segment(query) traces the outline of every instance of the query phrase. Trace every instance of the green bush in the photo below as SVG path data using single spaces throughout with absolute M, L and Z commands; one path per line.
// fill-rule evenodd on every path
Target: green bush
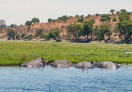
M 112 20 L 113 22 L 117 22 L 117 18 L 113 18 Z
M 36 30 L 36 37 L 42 37 L 44 34 L 43 29 L 40 28 Z
M 11 39 L 15 40 L 16 33 L 15 32 L 13 29 L 8 29 L 7 32 L 8 40 L 12 40 Z

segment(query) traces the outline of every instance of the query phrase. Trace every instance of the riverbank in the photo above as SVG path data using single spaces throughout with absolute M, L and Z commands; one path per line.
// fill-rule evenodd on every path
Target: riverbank
M 51 62 L 55 61 L 56 60 L 67 60 L 75 64 L 76 63 L 83 61 L 89 61 L 87 62 L 96 61 L 98 62 L 103 61 L 111 61 L 117 63 L 123 63 L 125 64 L 132 63 L 132 54 L 130 53 L 125 53 L 128 52 L 132 52 L 132 45 L 120 44 L 99 44 L 93 43 L 95 44 L 75 44 L 65 42 L 67 43 L 45 42 L 16 42 L 12 41 L 10 42 L 4 41 L 0 41 L 0 66 L 16 66 L 20 65 L 25 62 L 36 59 L 36 58 L 40 58 L 42 57 L 46 59 L 46 61 Z

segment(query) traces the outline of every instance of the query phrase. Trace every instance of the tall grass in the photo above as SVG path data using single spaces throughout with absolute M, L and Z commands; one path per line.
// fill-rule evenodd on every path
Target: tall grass
M 89 61 L 87 62 L 94 61 L 98 61 L 96 62 L 105 61 L 112 61 L 118 63 L 132 63 L 132 54 L 125 54 L 124 51 L 132 51 L 132 46 L 130 45 L 120 45 L 102 44 L 79 44 L 61 43 L 53 43 L 35 42 L 0 42 L 0 65 L 3 66 L 8 66 L 19 65 L 25 62 L 39 58 L 44 57 L 47 61 L 51 62 L 55 60 L 60 60 L 65 59 L 73 63 L 77 63 L 83 61 Z

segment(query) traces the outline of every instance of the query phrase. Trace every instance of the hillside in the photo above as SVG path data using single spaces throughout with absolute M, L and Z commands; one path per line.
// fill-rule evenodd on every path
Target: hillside
M 27 38 L 25 37 L 26 40 L 28 37 L 28 36 L 32 38 L 28 40 L 34 40 L 45 39 L 46 35 L 55 31 L 55 30 L 59 30 L 59 39 L 63 40 L 67 40 L 70 39 L 66 37 L 68 36 L 67 30 L 68 26 L 69 26 L 78 22 L 82 25 L 87 21 L 92 20 L 94 20 L 93 26 L 92 30 L 93 29 L 97 27 L 100 27 L 102 25 L 107 25 L 109 26 L 109 30 L 113 33 L 110 35 L 110 39 L 115 40 L 113 41 L 118 41 L 123 40 L 119 37 L 119 33 L 114 31 L 116 30 L 115 29 L 117 25 L 119 22 L 119 15 L 117 14 L 111 14 L 109 15 L 110 19 L 109 21 L 103 21 L 102 23 L 101 19 L 103 15 L 104 14 L 101 15 L 101 14 L 97 16 L 98 15 L 90 15 L 83 17 L 85 16 L 80 17 L 82 16 L 78 16 L 72 17 L 73 16 L 67 17 L 66 21 L 64 21 L 60 19 L 53 20 L 49 22 L 45 23 L 39 23 L 39 22 L 31 24 L 32 25 L 23 25 L 17 26 L 15 25 L 11 27 L 12 26 L 2 29 L 0 32 L 0 39 L 3 40 L 10 40 L 7 34 L 8 34 L 8 29 L 10 29 L 14 30 L 16 34 L 14 38 L 14 40 L 24 40 L 23 37 L 23 36 L 27 36 Z M 42 33 L 44 34 L 40 36 L 36 36 L 37 34 L 37 30 L 40 30 L 41 28 L 41 33 Z M 82 24 L 79 20 L 80 19 L 82 18 L 83 20 Z M 113 21 L 114 17 L 116 20 L 117 21 Z M 94 38 L 95 38 L 94 34 L 93 36 L 92 34 L 93 38 Z M 129 17 L 132 18 L 132 16 Z M 85 38 L 85 36 L 82 37 Z M 105 37 L 107 37 L 106 35 Z M 95 39 L 91 39 L 93 40 Z M 90 34 L 89 35 L 90 37 Z

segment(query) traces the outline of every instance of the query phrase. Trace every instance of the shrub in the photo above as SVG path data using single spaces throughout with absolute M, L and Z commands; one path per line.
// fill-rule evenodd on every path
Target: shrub
M 39 37 L 37 36 L 42 37 L 44 34 L 43 29 L 39 28 L 41 29 L 37 29 L 36 32 L 36 37 Z
M 15 40 L 16 33 L 15 32 L 13 29 L 8 29 L 7 32 L 8 40 L 12 40 L 11 39 Z
M 113 18 L 112 20 L 113 22 L 117 22 L 117 18 Z
M 100 21 L 103 22 L 110 21 L 110 16 L 107 14 L 103 14 L 101 17 Z

